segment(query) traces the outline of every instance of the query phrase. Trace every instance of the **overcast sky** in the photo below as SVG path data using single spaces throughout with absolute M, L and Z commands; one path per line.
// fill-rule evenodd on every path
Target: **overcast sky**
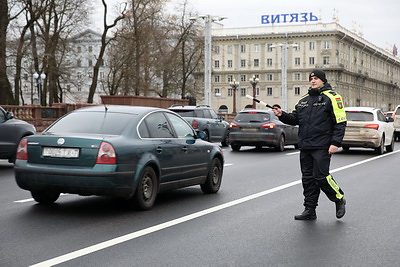
M 312 13 L 321 18 L 323 23 L 328 23 L 333 22 L 334 9 L 337 13 L 339 18 L 339 24 L 349 30 L 357 29 L 363 33 L 364 39 L 384 49 L 392 49 L 395 43 L 398 48 L 400 57 L 400 0 L 302 0 L 208 0 L 189 0 L 192 11 L 201 15 L 224 16 L 228 18 L 220 22 L 227 28 L 246 27 L 254 27 L 261 26 L 261 15 L 270 15 L 300 13 Z M 177 3 L 182 3 L 184 0 L 171 0 L 168 10 L 176 10 Z M 130 0 L 106 0 L 110 7 L 117 2 L 125 2 Z M 99 2 L 96 6 L 101 7 L 101 0 L 94 0 L 94 2 Z
M 201 15 L 226 16 L 226 20 L 220 21 L 226 28 L 239 27 L 250 27 L 261 26 L 261 15 L 271 15 L 310 12 L 321 17 L 323 23 L 331 23 L 335 8 L 339 18 L 339 24 L 349 30 L 353 29 L 355 24 L 357 31 L 362 30 L 364 39 L 384 49 L 389 47 L 392 48 L 394 44 L 400 49 L 400 0 L 305 0 L 301 1 L 297 0 L 246 0 L 242 1 L 230 0 L 189 0 L 193 10 L 198 12 Z M 174 5 L 182 0 L 172 0 Z

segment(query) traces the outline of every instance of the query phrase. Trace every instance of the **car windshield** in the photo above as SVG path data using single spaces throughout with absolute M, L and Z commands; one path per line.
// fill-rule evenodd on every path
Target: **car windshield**
M 177 113 L 183 117 L 195 117 L 195 115 L 194 110 L 172 110 Z
M 133 114 L 104 112 L 75 112 L 69 114 L 58 121 L 48 129 L 47 128 L 46 133 L 84 133 L 99 134 L 120 135 L 125 128 L 129 123 L 136 115 Z
M 348 121 L 373 121 L 374 119 L 373 113 L 367 112 L 350 111 L 346 111 L 346 116 Z
M 262 122 L 269 121 L 270 119 L 270 115 L 267 113 L 239 113 L 234 120 L 238 122 Z

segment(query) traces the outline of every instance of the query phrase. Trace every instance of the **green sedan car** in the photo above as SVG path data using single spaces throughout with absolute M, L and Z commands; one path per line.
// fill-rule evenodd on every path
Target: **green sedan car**
M 195 185 L 199 185 L 204 193 L 216 193 L 220 188 L 223 171 L 224 159 L 221 148 L 217 145 L 204 141 L 184 119 L 175 113 L 166 109 L 134 106 L 94 106 L 76 110 L 62 117 L 40 134 L 23 138 L 19 144 L 14 168 L 17 185 L 22 189 L 29 190 L 36 201 L 45 204 L 54 203 L 62 193 L 118 197 L 126 199 L 129 206 L 144 210 L 151 209 L 158 193 L 162 191 Z

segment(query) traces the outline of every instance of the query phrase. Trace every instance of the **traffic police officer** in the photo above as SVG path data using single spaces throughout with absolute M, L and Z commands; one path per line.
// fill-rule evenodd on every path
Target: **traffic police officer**
M 336 217 L 339 219 L 343 217 L 345 213 L 345 204 L 344 193 L 335 181 L 329 171 L 331 155 L 337 152 L 341 144 L 345 132 L 346 122 L 346 116 L 342 99 L 340 95 L 333 91 L 331 85 L 327 82 L 326 73 L 318 69 L 310 73 L 309 78 L 310 84 L 310 88 L 307 94 L 295 105 L 295 109 L 290 113 L 285 112 L 275 106 L 273 110 L 282 122 L 292 125 L 299 125 L 299 135 L 300 163 L 301 167 L 304 202 L 305 210 L 300 214 L 295 216 L 295 220 L 313 220 L 317 219 L 316 210 L 321 189 L 331 201 L 335 202 L 336 206 Z

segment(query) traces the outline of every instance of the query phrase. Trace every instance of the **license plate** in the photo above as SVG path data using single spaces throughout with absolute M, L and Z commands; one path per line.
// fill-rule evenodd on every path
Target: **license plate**
M 242 128 L 242 131 L 249 132 L 253 132 L 257 131 L 257 128 Z
M 45 147 L 44 146 L 42 155 L 45 157 L 65 158 L 78 158 L 79 156 L 79 149 L 77 148 L 57 148 L 49 147 Z

